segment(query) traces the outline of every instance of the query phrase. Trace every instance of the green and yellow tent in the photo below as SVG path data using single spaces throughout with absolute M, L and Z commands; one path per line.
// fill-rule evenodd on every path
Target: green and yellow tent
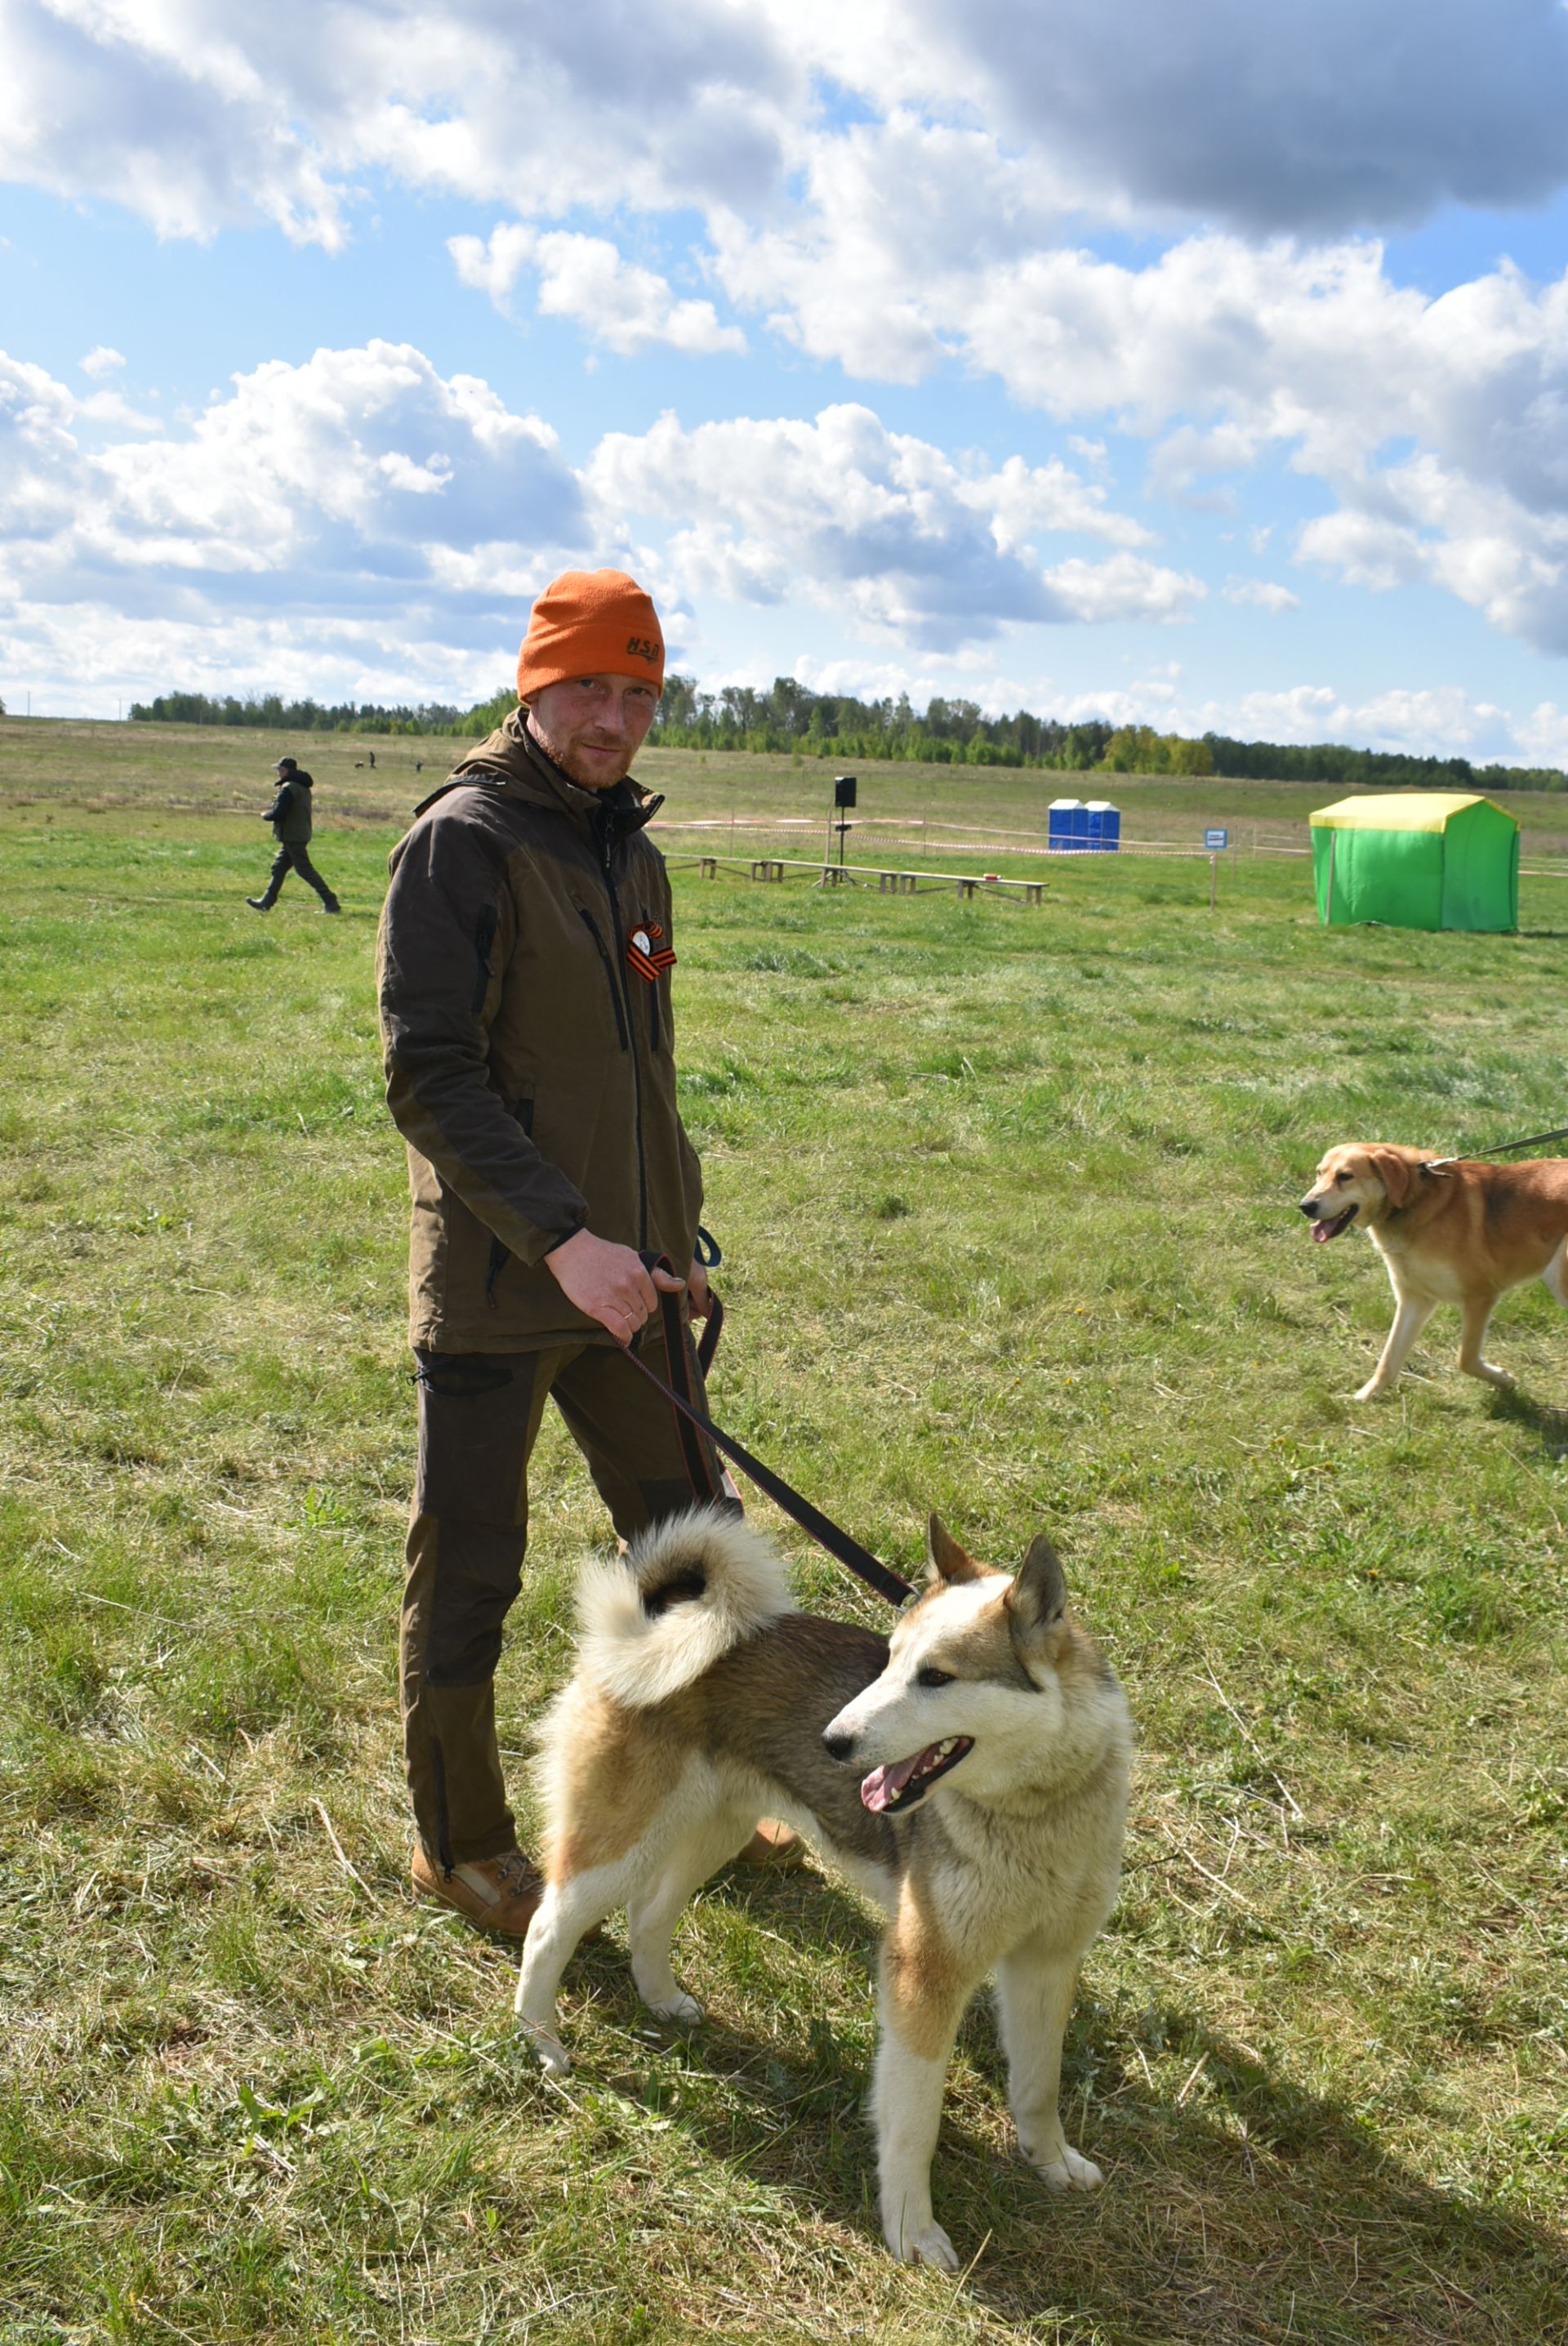
M 1484 796 L 1421 791 L 1348 798 L 1310 815 L 1317 903 L 1321 922 L 1337 925 L 1372 922 L 1410 928 L 1511 932 L 1518 925 L 1519 825 Z

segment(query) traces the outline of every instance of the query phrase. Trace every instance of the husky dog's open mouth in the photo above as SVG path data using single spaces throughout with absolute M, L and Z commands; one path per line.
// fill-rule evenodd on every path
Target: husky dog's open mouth
M 972 1748 L 974 1739 L 958 1735 L 934 1743 L 904 1760 L 881 1765 L 864 1778 L 860 1786 L 860 1801 L 869 1811 L 881 1812 L 913 1805 L 935 1781 L 961 1761 Z
M 1314 1242 L 1322 1243 L 1332 1239 L 1347 1229 L 1359 1212 L 1359 1204 L 1353 1203 L 1343 1212 L 1335 1218 L 1318 1218 L 1313 1220 L 1311 1233 Z

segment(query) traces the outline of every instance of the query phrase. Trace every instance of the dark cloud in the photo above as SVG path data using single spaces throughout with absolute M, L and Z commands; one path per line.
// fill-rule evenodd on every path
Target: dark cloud
M 1494 208 L 1534 206 L 1568 181 L 1568 15 L 1557 0 L 915 0 L 914 17 L 957 57 L 983 67 L 993 127 L 1049 150 L 1088 192 L 1254 233 L 1317 234 L 1409 225 L 1449 201 Z

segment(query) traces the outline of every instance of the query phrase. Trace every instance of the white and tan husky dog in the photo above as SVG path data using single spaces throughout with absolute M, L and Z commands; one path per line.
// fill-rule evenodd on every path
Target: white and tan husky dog
M 1048 1540 L 1036 1538 L 1015 1577 L 978 1564 L 932 1518 L 929 1586 L 884 1638 L 794 1609 L 779 1561 L 757 1534 L 715 1511 L 698 1510 L 661 1524 L 619 1561 L 591 1565 L 582 1584 L 579 1665 L 543 1729 L 547 1887 L 523 1953 L 515 2009 L 549 2070 L 570 2066 L 556 2033 L 555 2001 L 565 1965 L 585 1931 L 625 1904 L 636 1989 L 657 2016 L 684 2024 L 702 2016 L 669 1966 L 673 1925 L 696 1887 L 746 1843 L 760 1814 L 789 1821 L 890 1919 L 881 1957 L 880 2031 L 871 2094 L 884 2236 L 895 2255 L 957 2270 L 952 2241 L 933 2218 L 929 2186 L 946 2069 L 960 2018 L 977 1986 L 993 1973 L 1012 2109 L 1023 2150 L 1053 2190 L 1095 2188 L 1101 2171 L 1064 2140 L 1057 2108 L 1062 2040 L 1081 1962 L 1115 1899 L 1128 1789 L 1132 1730 L 1123 1691 L 1096 1646 L 1067 1616 L 1062 1569 Z

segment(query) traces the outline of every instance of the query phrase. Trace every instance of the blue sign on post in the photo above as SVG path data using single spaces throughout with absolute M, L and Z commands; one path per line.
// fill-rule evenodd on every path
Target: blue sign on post
M 1211 852 L 1227 850 L 1229 842 L 1228 829 L 1222 827 L 1207 827 L 1205 832 L 1204 845 L 1206 850 Z

